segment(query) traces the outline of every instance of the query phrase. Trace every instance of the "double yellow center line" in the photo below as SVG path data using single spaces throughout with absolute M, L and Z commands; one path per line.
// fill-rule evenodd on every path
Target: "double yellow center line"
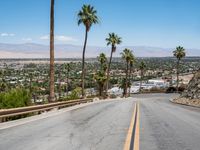
M 134 105 L 134 109 L 133 114 L 131 120 L 130 127 L 129 127 L 125 143 L 124 148 L 124 150 L 139 150 L 139 101 L 136 105 L 136 102 Z

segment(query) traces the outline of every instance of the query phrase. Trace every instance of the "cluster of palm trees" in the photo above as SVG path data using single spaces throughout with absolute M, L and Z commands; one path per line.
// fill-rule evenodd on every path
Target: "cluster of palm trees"
M 82 55 L 82 75 L 81 80 L 82 94 L 82 98 L 85 98 L 85 94 L 84 90 L 85 84 L 85 76 L 86 72 L 85 63 L 85 56 L 86 48 L 87 44 L 88 34 L 92 26 L 92 25 L 97 24 L 99 23 L 99 19 L 97 15 L 97 11 L 95 10 L 93 6 L 89 5 L 83 5 L 81 9 L 78 13 L 78 25 L 79 25 L 83 24 L 85 28 L 85 37 Z M 49 101 L 53 101 L 55 100 L 54 85 L 54 0 L 51 0 L 50 19 L 50 90 Z M 112 56 L 113 54 L 116 50 L 116 45 L 120 44 L 122 39 L 115 34 L 114 33 L 110 33 L 108 38 L 106 38 L 107 44 L 107 45 L 111 45 L 111 54 L 110 59 L 108 64 L 107 73 L 107 79 L 106 77 L 107 82 L 107 86 L 106 91 L 108 90 L 108 82 L 109 78 L 110 66 L 112 60 Z
M 126 78 L 122 80 L 126 83 L 124 83 L 124 87 L 123 87 L 124 89 L 123 96 L 127 97 L 128 95 L 128 87 L 129 89 L 129 97 L 130 95 L 130 89 L 131 83 L 130 81 L 131 77 L 130 79 L 131 75 L 131 72 L 133 65 L 135 61 L 135 58 L 132 51 L 129 49 L 125 48 L 121 54 L 122 55 L 122 59 L 125 60 L 126 64 Z
M 106 71 L 108 67 L 107 62 L 107 58 L 105 54 L 104 53 L 100 53 L 99 57 L 98 55 L 98 60 L 100 64 L 100 68 L 96 73 L 94 76 L 94 78 L 98 84 L 99 88 L 99 97 L 101 98 L 103 96 L 103 92 L 105 84 L 106 80 L 107 82 Z
M 144 61 L 141 61 L 140 65 L 139 63 L 140 77 L 140 85 L 139 92 L 141 92 L 142 86 L 142 80 L 143 82 L 145 68 L 147 68 L 147 67 Z
M 82 54 L 82 69 L 81 84 L 81 88 L 82 98 L 85 98 L 85 94 L 84 90 L 85 86 L 85 76 L 86 72 L 85 61 L 85 56 L 86 48 L 87 44 L 88 34 L 92 26 L 99 23 L 99 19 L 97 15 L 97 12 L 92 5 L 83 5 L 77 16 L 78 18 L 78 25 L 79 25 L 83 24 L 85 28 L 85 37 Z M 113 54 L 116 50 L 117 45 L 121 44 L 122 41 L 120 37 L 114 33 L 109 33 L 108 38 L 106 38 L 107 45 L 111 47 L 111 51 L 108 64 L 107 67 L 104 67 L 105 63 L 107 63 L 107 59 L 104 54 L 100 54 L 99 59 L 102 68 L 101 68 L 99 72 L 98 71 L 99 76 L 104 75 L 106 75 L 106 79 L 105 77 L 96 79 L 97 79 L 100 85 L 101 90 L 103 90 L 104 84 L 106 81 L 106 88 L 105 90 L 107 95 L 109 84 L 110 68 L 112 61 Z M 49 84 L 50 88 L 49 101 L 55 101 L 54 82 L 54 0 L 51 0 L 50 19 L 50 82 Z M 132 68 L 135 61 L 135 58 L 131 50 L 127 49 L 125 49 L 121 54 L 123 59 L 126 61 L 126 76 L 125 80 L 124 96 L 128 97 L 128 88 L 130 85 L 130 77 Z M 184 49 L 181 47 L 177 47 L 177 51 L 174 51 L 174 56 L 176 56 L 178 60 L 177 63 L 177 89 L 178 87 L 178 82 L 179 68 L 180 60 L 185 56 Z M 142 81 L 143 72 L 145 65 L 143 61 L 140 66 L 141 74 L 141 79 Z M 104 82 L 103 84 L 101 83 Z M 130 89 L 129 92 L 130 94 Z

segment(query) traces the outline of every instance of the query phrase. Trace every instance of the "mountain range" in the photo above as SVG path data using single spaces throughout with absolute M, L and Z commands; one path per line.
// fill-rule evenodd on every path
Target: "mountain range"
M 49 58 L 49 46 L 47 45 L 38 44 L 32 43 L 18 44 L 14 44 L 0 43 L 0 58 Z M 165 57 L 172 56 L 172 51 L 175 49 L 171 48 L 152 47 L 148 46 L 129 46 L 123 47 L 125 46 L 119 46 L 117 49 L 116 54 L 115 52 L 114 57 L 119 57 L 123 49 L 126 48 L 133 50 L 135 56 L 138 57 Z M 78 45 L 60 44 L 56 44 L 55 47 L 55 57 L 58 58 L 81 58 L 82 54 L 82 46 Z M 102 52 L 106 53 L 109 57 L 110 51 L 110 47 L 91 46 L 87 46 L 86 53 L 86 57 L 97 57 L 98 54 Z M 186 49 L 186 55 L 189 56 L 200 56 L 200 49 Z

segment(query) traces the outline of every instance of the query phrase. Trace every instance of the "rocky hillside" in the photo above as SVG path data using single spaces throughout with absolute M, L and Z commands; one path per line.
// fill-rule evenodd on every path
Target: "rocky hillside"
M 190 82 L 189 83 L 187 88 L 183 94 L 180 96 L 183 97 L 191 99 L 199 99 L 200 101 L 200 69 L 194 76 Z
M 194 76 L 190 82 L 189 83 L 187 89 L 183 92 L 179 98 L 172 100 L 176 103 L 187 105 L 195 106 L 196 107 L 200 107 L 200 69 Z

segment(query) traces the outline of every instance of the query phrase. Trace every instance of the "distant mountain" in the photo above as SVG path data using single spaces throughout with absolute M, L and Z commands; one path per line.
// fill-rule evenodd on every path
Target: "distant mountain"
M 37 44 L 33 43 L 17 44 L 10 44 L 0 43 L 0 58 L 48 58 L 49 56 L 49 46 L 47 45 Z M 164 48 L 155 47 L 141 46 L 128 46 L 125 48 L 129 48 L 132 49 L 136 57 L 163 57 L 172 56 L 172 50 L 174 49 Z M 82 46 L 76 45 L 67 45 L 57 44 L 59 45 L 55 45 L 55 57 L 58 58 L 81 58 L 82 54 Z M 102 52 L 106 53 L 108 56 L 110 53 L 110 49 L 109 47 L 89 46 L 88 45 L 86 52 L 86 56 L 89 57 L 97 57 L 98 54 Z M 200 56 L 200 49 L 187 49 L 187 56 Z M 120 54 L 125 47 L 119 47 L 114 55 L 116 57 L 120 56 Z

